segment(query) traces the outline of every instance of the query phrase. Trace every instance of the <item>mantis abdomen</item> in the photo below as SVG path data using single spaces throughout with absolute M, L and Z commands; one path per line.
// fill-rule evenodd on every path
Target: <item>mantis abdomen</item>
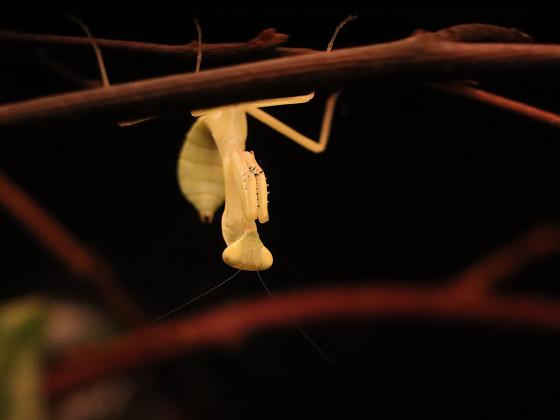
M 225 193 L 224 175 L 221 158 L 215 142 L 211 133 L 203 118 L 199 118 L 188 132 L 186 136 L 186 140 L 180 152 L 178 168 L 178 178 L 181 190 L 189 202 L 191 202 L 198 211 L 203 222 L 210 222 L 218 208 L 224 203 Z

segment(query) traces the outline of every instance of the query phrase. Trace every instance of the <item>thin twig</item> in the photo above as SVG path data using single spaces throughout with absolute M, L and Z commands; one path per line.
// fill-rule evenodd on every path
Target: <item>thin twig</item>
M 113 271 L 104 260 L 83 244 L 28 195 L 7 177 L 4 173 L 0 172 L 0 205 L 26 228 L 42 245 L 65 265 L 74 278 L 83 280 L 92 285 L 101 297 L 108 308 L 120 321 L 129 326 L 135 326 L 145 323 L 146 319 L 137 305 L 119 284 Z
M 315 50 L 303 48 L 276 48 L 288 39 L 287 35 L 277 33 L 274 29 L 266 29 L 254 38 L 247 42 L 202 44 L 203 55 L 208 58 L 234 56 L 252 54 L 256 52 L 265 52 L 272 56 L 282 56 L 304 54 Z M 198 41 L 180 45 L 172 45 L 122 40 L 115 40 L 99 38 L 95 38 L 95 41 L 100 48 L 125 52 L 132 52 L 165 56 L 172 56 L 179 59 L 196 57 L 198 50 Z M 8 30 L 0 30 L 0 42 L 6 43 L 48 47 L 53 46 L 76 46 L 81 47 L 92 45 L 87 38 L 74 36 L 53 35 L 24 33 Z
M 560 126 L 560 115 L 540 109 L 536 107 L 495 94 L 471 86 L 447 83 L 431 83 L 426 85 L 433 89 L 453 94 L 471 99 L 502 109 L 542 122 L 558 127 Z

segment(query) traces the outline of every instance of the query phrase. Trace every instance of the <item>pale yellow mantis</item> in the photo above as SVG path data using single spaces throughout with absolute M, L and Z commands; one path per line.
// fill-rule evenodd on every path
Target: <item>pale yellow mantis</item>
M 255 271 L 266 270 L 272 265 L 273 259 L 271 252 L 264 246 L 257 232 L 256 220 L 262 223 L 269 221 L 266 177 L 257 162 L 252 151 L 245 151 L 245 144 L 247 136 L 247 114 L 269 126 L 312 152 L 319 153 L 325 150 L 328 141 L 334 109 L 339 93 L 338 91 L 327 98 L 319 140 L 315 141 L 303 135 L 264 111 L 260 108 L 282 105 L 306 103 L 313 98 L 314 92 L 307 95 L 262 100 L 197 111 L 193 111 L 192 116 L 199 117 L 187 134 L 186 139 L 181 151 L 178 166 L 178 178 L 182 192 L 198 211 L 202 221 L 211 221 L 217 208 L 226 202 L 222 219 L 222 233 L 227 246 L 222 255 L 225 263 L 240 270 Z M 336 29 L 327 49 L 329 52 L 338 31 L 351 17 L 342 22 Z
M 178 167 L 178 178 L 183 193 L 199 212 L 202 221 L 210 221 L 218 207 L 225 203 L 222 219 L 222 233 L 227 246 L 222 255 L 224 262 L 235 268 L 250 271 L 266 270 L 272 265 L 273 257 L 269 250 L 264 246 L 257 233 L 256 220 L 262 223 L 269 221 L 266 177 L 263 171 L 256 161 L 253 152 L 245 151 L 245 143 L 247 135 L 247 113 L 309 150 L 318 153 L 324 150 L 328 141 L 333 112 L 338 93 L 333 94 L 328 98 L 319 141 L 316 142 L 304 136 L 262 110 L 261 107 L 303 103 L 308 101 L 313 97 L 313 93 L 308 95 L 264 100 L 193 112 L 193 116 L 199 117 L 188 133 L 180 155 Z

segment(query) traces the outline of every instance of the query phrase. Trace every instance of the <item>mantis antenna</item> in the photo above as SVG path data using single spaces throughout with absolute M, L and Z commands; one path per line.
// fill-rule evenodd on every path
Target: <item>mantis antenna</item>
M 325 358 L 329 363 L 334 364 L 332 360 L 311 338 L 296 322 L 292 320 L 293 324 L 309 343 Z M 259 271 L 256 271 L 258 277 L 263 287 L 266 291 L 269 296 L 271 297 L 281 310 L 289 316 L 286 310 L 280 303 L 272 293 L 262 278 Z
M 179 306 L 159 316 L 150 322 L 155 322 L 170 315 L 175 312 L 187 306 L 222 286 L 227 283 L 239 274 L 243 270 L 239 270 L 228 278 L 215 286 L 200 294 L 194 298 Z

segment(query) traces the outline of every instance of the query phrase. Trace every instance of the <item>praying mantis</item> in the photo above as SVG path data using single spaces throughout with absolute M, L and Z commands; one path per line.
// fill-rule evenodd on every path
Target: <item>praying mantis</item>
M 188 132 L 180 154 L 177 172 L 180 187 L 187 200 L 192 203 L 199 213 L 201 221 L 210 222 L 213 218 L 215 211 L 225 202 L 221 224 L 223 237 L 227 246 L 222 255 L 223 262 L 236 269 L 250 271 L 261 271 L 270 268 L 273 262 L 273 255 L 263 244 L 257 232 L 256 220 L 263 224 L 269 220 L 266 178 L 264 172 L 255 159 L 254 152 L 244 150 L 247 136 L 247 115 L 251 116 L 307 149 L 315 153 L 323 152 L 327 145 L 335 106 L 340 92 L 336 92 L 327 97 L 319 139 L 315 141 L 303 135 L 261 109 L 265 107 L 306 103 L 314 97 L 313 92 L 306 95 L 262 100 L 191 112 L 197 120 Z M 341 27 L 356 16 L 350 16 L 338 25 L 328 45 L 326 52 L 331 50 L 335 38 Z
M 183 193 L 199 212 L 202 222 L 212 221 L 215 211 L 226 201 L 221 223 L 223 236 L 227 246 L 222 255 L 223 261 L 232 267 L 248 271 L 261 271 L 270 268 L 273 262 L 273 255 L 263 244 L 257 232 L 256 220 L 263 224 L 269 220 L 266 178 L 264 172 L 255 159 L 254 152 L 244 150 L 247 136 L 247 115 L 250 115 L 312 152 L 319 153 L 326 149 L 334 110 L 339 91 L 329 96 L 326 102 L 319 141 L 315 141 L 303 135 L 264 111 L 260 108 L 282 105 L 306 103 L 313 98 L 314 92 L 307 95 L 263 100 L 192 112 L 198 119 L 187 133 L 185 142 L 180 153 L 178 168 L 178 180 Z

